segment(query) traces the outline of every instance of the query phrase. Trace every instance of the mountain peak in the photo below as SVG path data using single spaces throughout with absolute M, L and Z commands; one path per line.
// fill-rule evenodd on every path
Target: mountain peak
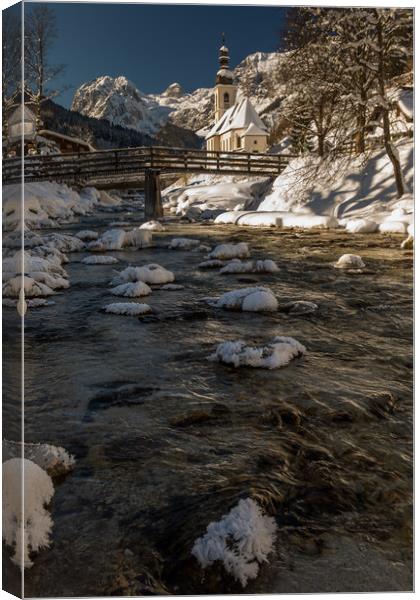
M 167 87 L 167 88 L 163 93 L 162 95 L 167 97 L 178 98 L 179 98 L 184 95 L 184 92 L 181 85 L 179 83 L 175 82 L 171 84 Z

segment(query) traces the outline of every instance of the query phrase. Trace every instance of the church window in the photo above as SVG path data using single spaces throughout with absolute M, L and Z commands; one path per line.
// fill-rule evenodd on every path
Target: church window
M 229 94 L 226 92 L 223 97 L 224 101 L 224 106 L 227 107 L 229 106 L 230 99 L 229 98 Z

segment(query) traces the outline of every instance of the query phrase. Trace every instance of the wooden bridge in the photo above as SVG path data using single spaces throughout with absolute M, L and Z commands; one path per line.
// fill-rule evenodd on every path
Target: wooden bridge
M 254 154 L 239 152 L 225 152 L 151 146 L 132 148 L 105 150 L 81 153 L 24 156 L 24 182 L 43 181 L 57 181 L 69 184 L 87 185 L 117 188 L 137 185 L 145 188 L 145 217 L 162 217 L 162 207 L 160 193 L 160 175 L 182 173 L 209 173 L 225 175 L 243 175 L 276 176 L 282 172 L 293 155 L 289 154 L 270 155 L 266 154 Z M 8 158 L 3 160 L 3 184 L 22 183 L 22 158 Z

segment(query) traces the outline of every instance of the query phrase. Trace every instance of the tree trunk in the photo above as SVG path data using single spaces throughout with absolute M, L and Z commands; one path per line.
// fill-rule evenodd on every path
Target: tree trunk
M 366 118 L 366 104 L 365 106 L 366 98 L 362 95 L 361 99 L 363 104 L 360 105 L 358 110 L 357 121 L 356 144 L 356 154 L 360 154 L 365 152 L 365 140 Z
M 399 198 L 403 195 L 405 191 L 403 174 L 397 150 L 392 143 L 390 127 L 389 110 L 386 100 L 385 89 L 385 71 L 383 51 L 383 31 L 380 17 L 378 17 L 377 25 L 378 51 L 378 78 L 379 90 L 383 106 L 382 109 L 382 113 L 384 136 L 384 143 L 385 149 L 393 167 L 394 175 L 397 189 L 397 193 Z

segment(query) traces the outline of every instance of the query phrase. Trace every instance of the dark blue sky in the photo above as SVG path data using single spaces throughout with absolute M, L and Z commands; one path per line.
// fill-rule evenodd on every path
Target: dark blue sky
M 161 92 L 172 82 L 178 81 L 187 92 L 199 87 L 208 87 L 213 85 L 218 64 L 217 60 L 222 30 L 226 35 L 226 41 L 231 53 L 231 65 L 235 66 L 247 55 L 256 51 L 273 51 L 278 49 L 285 8 L 238 6 L 168 5 L 92 4 L 84 3 L 48 3 L 56 12 L 59 34 L 51 53 L 51 62 L 66 64 L 65 76 L 61 82 L 72 87 L 57 98 L 58 102 L 69 107 L 75 90 L 80 84 L 102 75 L 118 76 L 122 74 L 135 83 L 138 88 L 146 93 Z M 30 10 L 31 4 L 27 2 L 25 10 Z

